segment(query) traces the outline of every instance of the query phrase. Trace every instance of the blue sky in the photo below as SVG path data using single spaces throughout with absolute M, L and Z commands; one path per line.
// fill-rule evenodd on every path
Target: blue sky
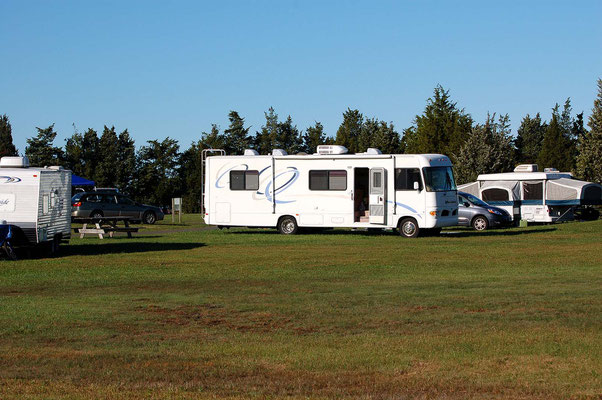
M 390 2 L 260 1 L 223 2 L 117 1 L 5 1 L 0 1 L 0 114 L 8 114 L 13 127 L 13 137 L 19 150 L 24 151 L 26 138 L 35 135 L 35 126 L 46 127 L 54 122 L 59 135 L 56 144 L 61 145 L 73 132 L 72 123 L 81 131 L 91 127 L 101 131 L 104 124 L 113 125 L 119 130 L 128 128 L 139 146 L 151 138 L 176 137 L 184 148 L 215 123 L 226 129 L 228 111 L 237 109 L 254 131 L 259 129 L 270 106 L 283 118 L 290 114 L 301 130 L 319 120 L 329 134 L 334 135 L 347 107 L 358 108 L 364 115 L 393 122 L 400 132 L 411 124 L 438 83 L 451 90 L 452 98 L 478 121 L 483 120 L 487 112 L 509 113 L 514 132 L 525 114 L 541 112 L 547 119 L 552 105 L 571 97 L 574 111 L 589 114 L 596 94 L 596 81 L 602 74 L 602 5 L 601 1 L 559 2 L 555 1 L 475 2 L 394 1 Z

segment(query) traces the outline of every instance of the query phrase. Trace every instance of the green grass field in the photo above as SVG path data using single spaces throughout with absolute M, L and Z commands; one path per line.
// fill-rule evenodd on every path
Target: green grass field
M 0 398 L 209 398 L 213 397 L 326 398 L 540 398 L 545 399 L 602 398 L 602 221 L 492 231 L 479 234 L 466 229 L 434 238 L 403 239 L 396 235 L 343 231 L 285 237 L 270 230 L 233 229 L 224 231 L 201 229 L 199 216 L 187 216 L 182 227 L 165 222 L 141 231 L 134 239 L 73 239 L 58 258 L 0 262 Z

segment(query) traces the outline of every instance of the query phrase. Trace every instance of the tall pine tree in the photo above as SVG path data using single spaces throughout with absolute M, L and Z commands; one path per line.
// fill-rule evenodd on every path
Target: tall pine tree
M 472 118 L 463 109 L 459 109 L 456 103 L 451 101 L 449 91 L 438 85 L 434 90 L 434 97 L 429 98 L 423 114 L 415 117 L 414 126 L 404 131 L 403 147 L 406 152 L 413 153 L 438 153 L 447 155 L 453 159 L 457 156 L 461 147 L 469 136 L 472 128 Z
M 17 156 L 18 154 L 17 150 L 13 142 L 12 133 L 12 128 L 8 117 L 5 113 L 4 115 L 0 116 L 0 157 L 7 156 Z
M 244 119 L 235 111 L 230 111 L 229 118 L 230 123 L 228 128 L 224 131 L 225 137 L 225 149 L 228 154 L 243 154 L 244 150 L 250 147 L 251 139 L 249 136 L 249 128 L 244 128 Z
M 335 144 L 340 145 L 344 145 L 349 151 L 349 153 L 356 153 L 360 152 L 359 139 L 364 121 L 363 115 L 357 109 L 351 110 L 349 107 L 343 114 L 343 121 L 337 131 Z
M 567 157 L 566 148 L 566 141 L 561 127 L 559 123 L 559 116 L 557 112 L 553 112 L 551 121 L 547 128 L 543 141 L 541 151 L 538 157 L 538 164 L 541 169 L 550 168 L 555 168 L 561 171 L 570 171 L 571 165 L 571 160 Z
M 593 106 L 592 113 L 589 118 L 588 127 L 591 129 L 583 135 L 579 142 L 579 154 L 577 158 L 577 173 L 580 178 L 593 182 L 602 183 L 602 79 L 598 79 L 598 94 Z
M 303 144 L 302 151 L 308 154 L 312 154 L 317 152 L 317 146 L 324 144 L 326 144 L 327 139 L 324 130 L 323 125 L 319 122 L 315 122 L 315 124 L 307 128 L 303 136 Z
M 547 125 L 545 121 L 542 121 L 539 112 L 532 118 L 528 113 L 522 120 L 517 132 L 517 136 L 514 143 L 517 151 L 518 162 L 525 163 L 537 163 L 537 159 L 541 150 L 542 143 L 547 129 Z
M 118 182 L 119 150 L 118 136 L 113 125 L 110 129 L 105 125 L 98 144 L 98 160 L 95 177 L 96 185 L 102 187 L 117 187 Z
M 270 154 L 276 142 L 278 133 L 279 125 L 278 116 L 275 112 L 274 108 L 270 107 L 268 111 L 264 113 L 266 121 L 264 125 L 262 126 L 260 131 L 256 132 L 254 143 L 255 149 L 261 154 Z
M 25 150 L 25 154 L 29 159 L 31 166 L 46 166 L 61 165 L 63 160 L 63 152 L 61 148 L 53 146 L 54 141 L 58 133 L 54 131 L 54 123 L 47 128 L 43 129 L 38 127 L 36 128 L 38 132 L 37 136 L 32 138 L 27 139 L 27 146 Z

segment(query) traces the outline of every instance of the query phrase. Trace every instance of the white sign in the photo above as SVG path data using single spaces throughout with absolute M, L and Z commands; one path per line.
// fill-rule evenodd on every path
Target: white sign
M 15 194 L 11 193 L 2 193 L 4 194 L 0 194 L 0 212 L 14 212 L 15 208 Z

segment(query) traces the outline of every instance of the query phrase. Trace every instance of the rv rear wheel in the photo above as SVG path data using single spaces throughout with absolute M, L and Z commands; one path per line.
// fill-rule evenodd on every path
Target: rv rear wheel
M 289 235 L 297 233 L 298 229 L 298 226 L 295 218 L 291 216 L 285 216 L 280 219 L 278 223 L 278 231 L 282 234 Z
M 401 236 L 408 238 L 414 238 L 418 236 L 420 230 L 416 221 L 412 218 L 407 218 L 402 220 L 399 226 L 399 232 Z
M 473 219 L 472 224 L 473 228 L 478 231 L 483 231 L 487 229 L 489 224 L 488 223 L 488 219 L 483 216 L 479 215 Z

